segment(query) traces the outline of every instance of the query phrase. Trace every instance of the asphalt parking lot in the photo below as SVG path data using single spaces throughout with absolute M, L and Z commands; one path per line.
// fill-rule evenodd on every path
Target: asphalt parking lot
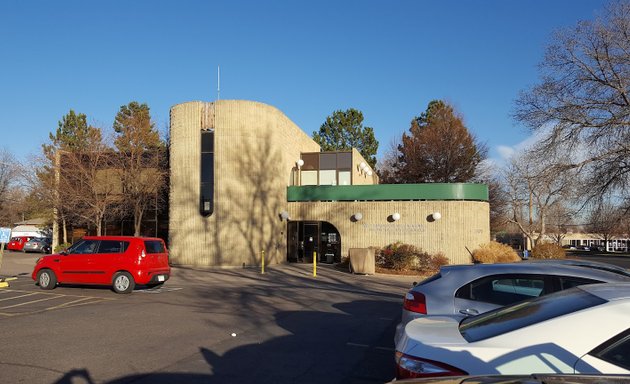
M 51 291 L 41 291 L 29 277 L 37 255 L 5 252 L 0 276 L 19 276 L 9 287 L 0 289 L 0 379 L 6 382 L 53 383 L 198 383 L 382 383 L 393 378 L 393 334 L 400 315 L 402 296 L 415 279 L 411 277 L 351 275 L 330 267 L 319 266 L 316 278 L 308 265 L 286 265 L 269 268 L 264 275 L 254 269 L 203 270 L 191 268 L 175 268 L 171 279 L 162 288 L 136 289 L 131 295 L 118 295 L 106 288 L 63 286 Z
M 22 290 L 13 288 L 11 289 L 4 289 L 0 290 L 0 316 L 5 317 L 11 317 L 15 316 L 71 307 L 81 305 L 86 305 L 96 303 L 105 300 L 110 300 L 112 299 L 81 295 L 74 295 L 40 292 L 32 292 L 32 290 Z M 26 284 L 25 279 L 21 279 L 11 284 L 13 287 Z

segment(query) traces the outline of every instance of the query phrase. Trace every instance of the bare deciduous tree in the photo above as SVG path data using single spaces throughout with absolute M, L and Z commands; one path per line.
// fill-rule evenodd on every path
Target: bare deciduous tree
M 558 169 L 576 168 L 591 176 L 583 186 L 582 192 L 592 198 L 614 189 L 627 193 L 630 183 L 630 2 L 615 2 L 606 8 L 602 17 L 592 21 L 583 21 L 573 28 L 559 32 L 555 35 L 540 66 L 542 82 L 519 95 L 516 105 L 515 118 L 535 131 L 548 129 L 552 131 L 540 148 L 539 153 L 546 154 L 567 148 L 581 154 L 572 161 L 559 161 Z
M 548 215 L 547 235 L 558 245 L 562 245 L 562 240 L 573 230 L 577 228 L 574 218 L 576 217 L 576 211 L 570 207 L 563 201 L 559 201 L 559 202 L 551 206 L 548 211 Z
M 501 180 L 497 175 L 496 167 L 491 161 L 484 161 L 479 164 L 476 171 L 477 175 L 472 181 L 474 182 L 486 184 L 488 187 L 490 215 L 490 227 L 491 233 L 495 234 L 504 230 L 509 220 L 509 207 L 510 198 Z
M 11 226 L 20 218 L 20 214 L 23 210 L 22 205 L 24 198 L 24 191 L 20 188 L 21 168 L 20 164 L 12 153 L 5 149 L 0 149 L 0 226 Z
M 102 138 L 100 129 L 88 125 L 86 115 L 70 110 L 58 123 L 56 131 L 49 134 L 50 142 L 42 145 L 43 158 L 41 160 L 41 166 L 36 170 L 37 180 L 31 183 L 31 191 L 39 195 L 42 201 L 47 201 L 49 205 L 54 211 L 53 231 L 56 231 L 57 220 L 61 222 L 63 238 L 63 243 L 68 243 L 68 223 L 74 220 L 78 212 L 78 207 L 74 205 L 74 200 L 67 198 L 76 192 L 72 189 L 63 192 L 60 176 L 71 171 L 67 169 L 62 169 L 60 163 L 62 154 L 77 153 L 86 153 L 94 149 L 90 146 L 96 142 L 98 147 L 102 147 Z
M 609 241 L 612 240 L 623 232 L 621 222 L 624 216 L 624 211 L 617 206 L 609 202 L 603 202 L 593 207 L 588 216 L 588 223 L 585 228 L 592 234 L 603 240 L 606 247 L 606 251 L 609 251 Z
M 505 171 L 506 189 L 510 199 L 510 214 L 509 221 L 517 226 L 522 233 L 528 238 L 532 245 L 536 246 L 541 239 L 547 234 L 548 226 L 548 217 L 554 208 L 572 199 L 576 181 L 575 172 L 567 171 L 558 173 L 552 166 L 558 160 L 552 157 L 541 158 L 530 152 L 526 152 L 514 158 Z
M 141 224 L 146 211 L 150 208 L 158 210 L 162 192 L 166 187 L 167 171 L 165 144 L 161 141 L 158 133 L 154 128 L 154 124 L 151 120 L 148 104 L 140 104 L 135 101 L 121 107 L 114 122 L 114 129 L 117 134 L 115 144 L 118 151 L 122 182 L 123 203 L 133 214 L 135 236 L 141 236 Z
M 379 160 L 377 164 L 377 171 L 381 184 L 398 184 L 402 182 L 398 177 L 398 155 L 399 157 L 398 149 L 400 145 L 400 138 L 396 137 L 390 141 L 389 145 L 382 159 Z
M 88 138 L 90 151 L 76 152 L 58 150 L 55 182 L 57 186 L 56 191 L 59 200 L 63 202 L 65 206 L 72 207 L 72 215 L 89 225 L 94 226 L 97 235 L 102 235 L 103 223 L 106 218 L 119 216 L 118 207 L 122 195 L 120 167 L 114 152 L 103 143 L 99 129 L 94 128 Z

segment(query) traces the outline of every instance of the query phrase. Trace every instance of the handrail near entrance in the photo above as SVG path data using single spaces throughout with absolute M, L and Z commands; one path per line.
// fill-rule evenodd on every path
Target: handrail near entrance
M 488 201 L 488 187 L 484 184 L 460 183 L 429 183 L 425 184 L 391 184 L 369 185 L 335 186 L 287 186 L 287 202 L 316 201 L 402 201 L 425 200 L 457 200 Z

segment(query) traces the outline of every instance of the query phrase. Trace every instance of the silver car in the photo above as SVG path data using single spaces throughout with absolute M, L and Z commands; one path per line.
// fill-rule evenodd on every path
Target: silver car
M 630 282 L 630 277 L 616 271 L 605 270 L 603 263 L 589 263 L 577 265 L 571 265 L 565 262 L 518 262 L 510 263 L 464 265 L 451 265 L 442 267 L 438 273 L 415 285 L 404 297 L 401 323 L 396 328 L 395 342 L 399 340 L 406 324 L 412 320 L 427 315 L 452 315 L 467 316 L 474 315 L 530 298 L 539 296 L 585 284 L 616 282 Z
M 24 244 L 23 252 L 29 252 L 50 253 L 51 251 L 51 244 L 52 242 L 50 238 L 33 238 Z
M 524 262 L 531 263 L 547 263 L 552 264 L 571 265 L 603 270 L 619 274 L 630 277 L 630 271 L 622 267 L 612 264 L 581 259 L 530 259 Z

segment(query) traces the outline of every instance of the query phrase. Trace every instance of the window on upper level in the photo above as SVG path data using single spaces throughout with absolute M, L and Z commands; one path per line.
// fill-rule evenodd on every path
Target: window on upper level
M 352 185 L 352 152 L 325 152 L 323 153 L 302 153 L 301 158 L 304 162 L 299 173 L 297 185 Z

